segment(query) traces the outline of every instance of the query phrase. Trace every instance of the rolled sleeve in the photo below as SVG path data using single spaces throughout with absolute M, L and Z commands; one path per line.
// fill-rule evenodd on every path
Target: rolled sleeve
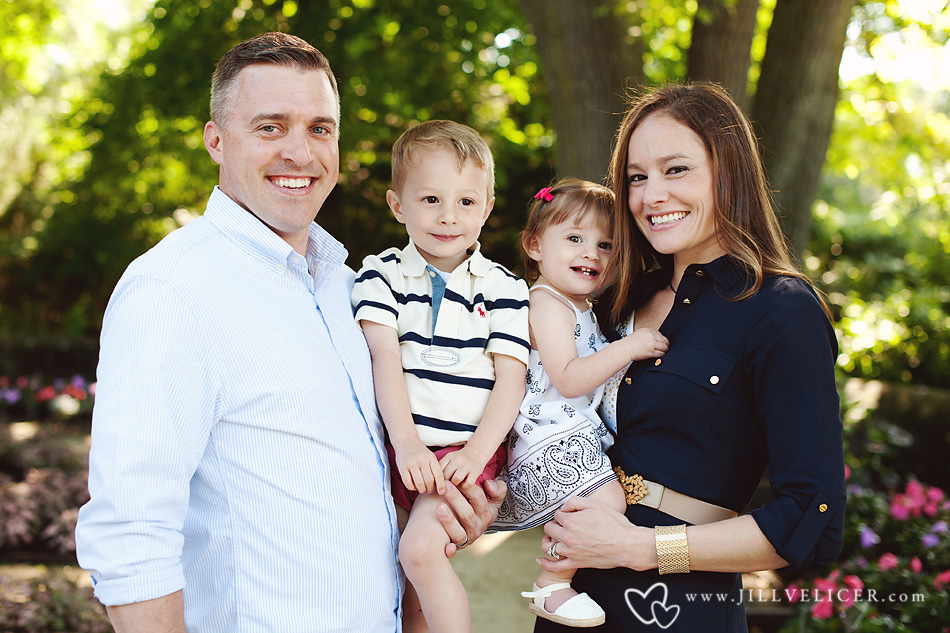
M 770 486 L 775 499 L 751 513 L 763 533 L 781 557 L 787 561 L 793 570 L 820 571 L 840 554 L 845 510 L 845 496 L 842 431 L 834 373 L 837 346 L 833 330 L 812 291 L 798 280 L 786 278 L 778 283 L 777 292 L 779 301 L 751 333 L 749 344 L 756 409 L 760 412 L 768 455 Z
M 398 302 L 390 280 L 385 276 L 383 263 L 379 256 L 367 256 L 364 261 L 355 281 L 351 295 L 354 316 L 357 321 L 365 320 L 397 329 Z
M 106 605 L 121 605 L 153 599 L 181 590 L 185 584 L 181 557 L 184 540 L 182 529 L 189 506 L 189 486 L 207 444 L 210 430 L 220 405 L 220 387 L 200 321 L 185 300 L 165 281 L 132 277 L 122 279 L 111 300 L 104 320 L 97 377 L 97 399 L 93 416 L 89 480 L 90 501 L 81 508 L 76 531 L 77 555 L 80 565 L 91 572 L 97 598 Z
M 527 365 L 530 348 L 528 321 L 528 289 L 526 283 L 521 279 L 506 276 L 506 283 L 500 285 L 498 294 L 492 298 L 491 307 L 490 335 L 486 349 L 490 354 L 502 354 L 510 356 Z

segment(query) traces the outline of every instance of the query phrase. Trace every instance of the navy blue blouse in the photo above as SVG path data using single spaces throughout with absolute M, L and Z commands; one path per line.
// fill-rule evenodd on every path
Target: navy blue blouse
M 833 329 L 811 287 L 799 278 L 767 275 L 759 292 L 745 300 L 732 301 L 751 281 L 745 270 L 728 255 L 709 263 L 688 267 L 677 290 L 674 305 L 659 330 L 670 340 L 670 350 L 661 358 L 633 362 L 620 386 L 617 403 L 618 437 L 610 457 L 629 474 L 636 473 L 679 492 L 741 512 L 745 511 L 767 467 L 774 500 L 750 512 L 762 532 L 791 568 L 818 571 L 835 559 L 840 551 L 845 507 L 842 430 L 834 373 L 837 345 Z M 740 575 L 697 572 L 665 575 L 621 569 L 580 571 L 574 582 L 578 591 L 588 591 L 609 613 L 604 630 L 652 630 L 634 612 L 637 598 L 660 581 L 668 586 L 668 607 L 681 606 L 669 631 L 746 631 Z M 673 525 L 684 522 L 645 506 L 628 506 L 627 517 L 640 526 Z M 727 600 L 690 601 L 685 594 L 706 591 L 723 592 Z M 539 622 L 536 630 L 563 630 Z M 605 326 L 608 338 L 617 336 Z

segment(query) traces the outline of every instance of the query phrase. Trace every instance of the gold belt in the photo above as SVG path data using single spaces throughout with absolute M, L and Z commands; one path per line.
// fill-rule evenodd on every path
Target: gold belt
M 645 480 L 639 474 L 627 475 L 618 465 L 614 470 L 624 491 L 627 505 L 642 505 L 659 510 L 664 513 L 694 525 L 706 524 L 736 517 L 736 512 L 677 492 L 657 483 Z

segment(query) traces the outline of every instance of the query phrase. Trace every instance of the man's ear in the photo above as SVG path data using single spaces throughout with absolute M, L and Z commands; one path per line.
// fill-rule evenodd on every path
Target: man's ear
M 214 121 L 208 121 L 205 126 L 203 135 L 205 147 L 212 159 L 216 164 L 221 165 L 223 160 L 223 156 L 222 139 L 219 127 Z
M 401 210 L 401 204 L 397 193 L 394 190 L 390 189 L 386 191 L 386 200 L 396 220 L 404 225 L 405 223 L 404 217 Z

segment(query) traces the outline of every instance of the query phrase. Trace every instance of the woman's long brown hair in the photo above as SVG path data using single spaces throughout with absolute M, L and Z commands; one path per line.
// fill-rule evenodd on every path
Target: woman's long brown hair
M 721 86 L 708 81 L 660 87 L 633 100 L 620 126 L 613 150 L 608 184 L 616 194 L 614 247 L 617 255 L 610 317 L 616 324 L 628 315 L 631 291 L 642 286 L 648 272 L 661 268 L 667 258 L 657 253 L 637 227 L 630 212 L 627 170 L 630 138 L 639 125 L 650 115 L 660 113 L 671 117 L 694 131 L 703 141 L 712 167 L 715 227 L 720 242 L 728 253 L 745 267 L 754 280 L 734 300 L 746 299 L 759 291 L 765 274 L 785 275 L 799 278 L 812 285 L 810 279 L 796 268 L 773 207 L 757 143 L 749 120 Z M 831 319 L 831 313 L 820 293 L 816 291 L 824 310 Z

